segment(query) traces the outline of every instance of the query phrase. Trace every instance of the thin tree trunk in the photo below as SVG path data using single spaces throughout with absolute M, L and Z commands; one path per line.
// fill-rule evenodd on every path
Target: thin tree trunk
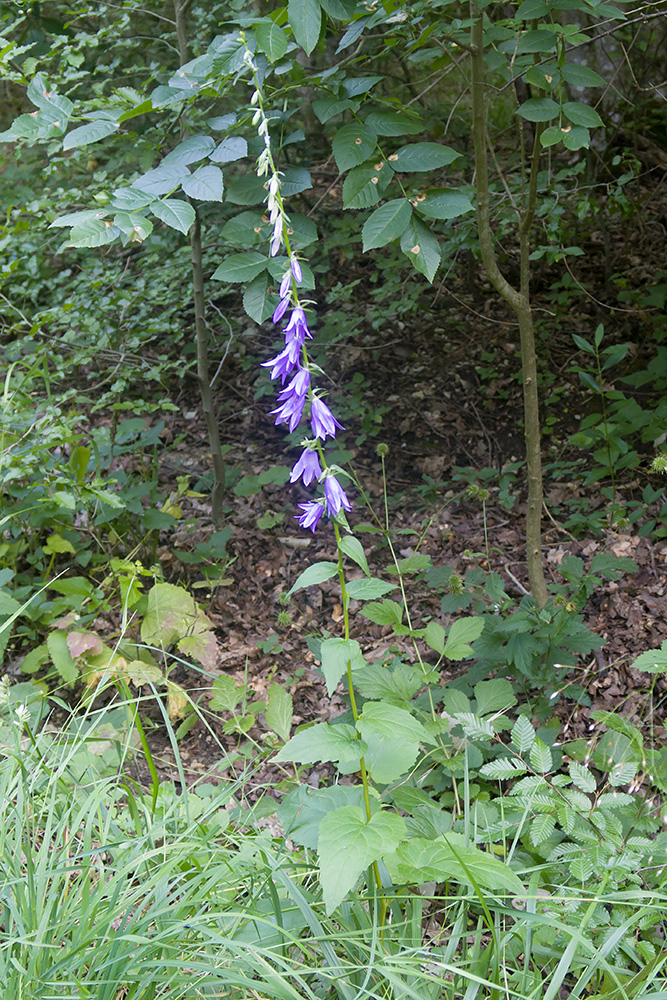
M 215 526 L 220 527 L 223 522 L 223 499 L 225 487 L 225 463 L 221 448 L 218 425 L 211 386 L 208 356 L 208 328 L 206 324 L 200 217 L 196 205 L 188 198 L 195 212 L 195 220 L 189 232 L 191 251 L 193 299 L 194 305 L 197 358 L 197 371 L 203 412 L 206 423 L 213 467 L 213 485 L 211 497 L 212 518 Z M 173 0 L 177 40 L 181 65 L 189 62 L 189 52 L 185 14 L 190 0 Z
M 485 71 L 483 48 L 483 17 L 473 0 L 470 11 L 474 22 L 471 32 L 472 100 L 478 227 L 481 256 L 486 274 L 499 295 L 510 305 L 518 319 L 520 333 L 526 452 L 528 480 L 528 498 L 526 522 L 526 556 L 531 592 L 539 608 L 547 602 L 548 594 L 543 568 L 541 524 L 543 496 L 538 384 L 533 319 L 530 298 L 530 232 L 535 210 L 540 147 L 539 140 L 540 129 L 536 128 L 528 190 L 520 214 L 519 234 L 520 246 L 520 289 L 511 285 L 499 270 L 490 218 L 488 173 L 486 147 L 486 97 L 484 85 Z

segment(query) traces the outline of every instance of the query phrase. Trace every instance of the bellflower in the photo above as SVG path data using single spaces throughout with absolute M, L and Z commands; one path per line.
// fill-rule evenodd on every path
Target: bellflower
M 279 407 L 269 412 L 273 415 L 276 414 L 275 425 L 282 423 L 287 423 L 290 432 L 294 431 L 300 422 L 303 412 L 305 402 L 305 398 L 292 394 Z
M 274 379 L 280 375 L 281 381 L 284 382 L 287 375 L 293 371 L 299 360 L 301 350 L 301 346 L 297 340 L 292 340 L 277 356 L 270 360 L 261 364 L 262 367 L 272 368 L 270 378 Z
M 322 399 L 314 395 L 311 401 L 311 425 L 315 437 L 324 440 L 329 436 L 334 438 L 336 433 L 336 428 L 340 429 L 344 429 L 342 425 L 338 422 Z
M 285 298 L 289 294 L 291 285 L 292 275 L 292 269 L 286 271 L 282 278 L 279 290 L 279 295 L 281 299 Z
M 299 368 L 299 369 L 285 389 L 282 390 L 278 396 L 278 400 L 281 401 L 286 399 L 293 395 L 300 397 L 305 397 L 310 386 L 310 374 L 307 369 Z
M 299 509 L 303 512 L 301 515 L 296 515 L 298 522 L 301 527 L 310 529 L 314 534 L 318 522 L 324 511 L 324 507 L 320 502 L 314 501 L 298 504 Z
M 327 503 L 328 512 L 330 517 L 334 517 L 340 512 L 341 508 L 347 511 L 351 510 L 351 505 L 344 490 L 340 485 L 337 479 L 332 475 L 327 475 L 324 485 L 324 492 Z
M 309 486 L 314 479 L 318 479 L 322 472 L 317 452 L 309 448 L 305 448 L 293 468 L 290 477 L 290 482 L 295 483 L 301 478 L 305 487 Z
M 273 314 L 272 319 L 273 323 L 278 323 L 282 318 L 289 307 L 291 299 L 291 295 L 289 292 L 285 297 L 281 299 Z
M 293 254 L 290 259 L 290 264 L 291 272 L 294 278 L 297 283 L 301 283 L 303 279 L 302 270 L 298 258 Z
M 303 308 L 297 306 L 293 311 L 287 325 L 283 331 L 286 341 L 296 338 L 303 344 L 306 337 L 312 340 L 312 335 L 308 328 L 306 316 Z

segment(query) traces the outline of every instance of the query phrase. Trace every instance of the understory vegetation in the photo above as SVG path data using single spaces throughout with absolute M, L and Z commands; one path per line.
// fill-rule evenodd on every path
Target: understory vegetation
M 303 1000 L 656 1000 L 667 995 L 667 742 L 665 735 L 667 652 L 667 121 L 665 4 L 580 0 L 458 3 L 454 0 L 169 0 L 143 3 L 6 2 L 0 10 L 1 127 L 0 662 L 0 990 L 5 998 L 89 1000 Z

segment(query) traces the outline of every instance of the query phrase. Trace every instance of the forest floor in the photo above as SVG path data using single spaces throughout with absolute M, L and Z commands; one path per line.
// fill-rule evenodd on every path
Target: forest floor
M 368 399 L 383 401 L 378 433 L 363 433 L 360 419 L 349 420 L 343 446 L 352 453 L 354 470 L 377 514 L 383 516 L 382 472 L 375 446 L 381 441 L 390 446 L 386 462 L 390 520 L 401 556 L 411 555 L 417 543 L 435 567 L 448 566 L 463 577 L 471 564 L 501 574 L 508 594 L 519 601 L 527 586 L 524 548 L 525 484 L 522 466 L 521 394 L 516 326 L 488 290 L 477 288 L 473 297 L 455 289 L 431 291 L 418 328 L 397 320 L 378 329 L 363 329 L 326 356 L 332 404 L 360 372 Z M 596 708 L 617 711 L 642 728 L 653 729 L 662 716 L 660 679 L 652 700 L 647 696 L 652 677 L 629 667 L 639 653 L 659 646 L 667 636 L 667 538 L 640 537 L 634 530 L 615 531 L 604 524 L 607 501 L 600 493 L 601 483 L 581 485 L 590 456 L 567 446 L 567 437 L 590 409 L 590 398 L 570 369 L 580 358 L 570 334 L 591 338 L 600 315 L 599 302 L 582 294 L 557 325 L 546 300 L 539 335 L 546 381 L 566 387 L 546 400 L 545 413 L 552 416 L 545 451 L 545 477 L 544 560 L 549 581 L 558 582 L 558 566 L 566 555 L 577 555 L 587 564 L 600 551 L 635 560 L 638 571 L 596 588 L 583 611 L 587 626 L 603 640 L 602 648 L 563 673 L 562 695 L 554 702 L 553 715 L 564 736 L 589 738 L 595 727 L 589 716 Z M 299 528 L 293 518 L 297 501 L 309 498 L 303 488 L 272 484 L 249 496 L 230 494 L 227 523 L 232 532 L 222 584 L 207 591 L 197 567 L 181 565 L 173 550 L 189 550 L 213 533 L 206 498 L 178 499 L 184 513 L 182 523 L 157 552 L 167 580 L 200 583 L 195 595 L 216 626 L 220 649 L 215 674 L 226 674 L 248 684 L 251 696 L 261 700 L 274 679 L 294 695 L 294 724 L 336 716 L 347 709 L 342 696 L 329 697 L 306 638 L 313 634 L 341 634 L 342 611 L 334 582 L 302 591 L 289 603 L 290 624 L 279 626 L 280 599 L 308 564 L 335 556 L 334 535 L 323 520 L 314 535 Z M 255 476 L 276 465 L 291 466 L 297 454 L 268 414 L 273 396 L 257 397 L 257 368 L 248 366 L 247 357 L 270 358 L 276 334 L 267 323 L 261 329 L 246 322 L 241 359 L 228 362 L 218 392 L 227 401 L 220 424 L 228 461 L 237 476 Z M 177 476 L 203 477 L 210 471 L 205 428 L 195 391 L 177 400 L 181 411 L 165 418 L 167 439 L 176 440 L 161 465 L 161 484 L 175 489 Z M 231 752 L 240 739 L 221 734 L 225 719 L 211 713 L 182 739 L 180 750 L 188 781 L 210 775 L 224 745 Z M 393 650 L 410 660 L 415 656 L 409 641 L 356 615 L 352 602 L 351 630 L 368 659 L 375 660 Z M 636 366 L 650 347 L 638 335 L 636 312 L 607 314 L 606 343 L 630 342 Z M 440 594 L 417 582 L 407 595 L 416 624 L 433 615 L 446 626 L 451 619 L 440 612 Z M 212 682 L 200 673 L 178 667 L 169 675 L 205 707 Z M 380 535 L 361 534 L 373 574 L 386 577 L 390 554 Z M 472 473 L 461 470 L 487 470 L 490 495 L 485 506 L 461 495 Z M 157 764 L 173 776 L 169 741 L 156 729 L 152 740 Z M 559 520 L 563 511 L 586 510 L 592 528 L 570 532 Z M 619 485 L 623 499 L 640 497 L 647 475 L 637 471 Z M 372 518 L 357 492 L 350 525 L 368 524 Z M 470 664 L 451 664 L 454 678 Z M 572 684 L 586 693 L 569 698 Z M 249 736 L 260 741 L 263 734 L 255 727 Z M 505 479 L 490 472 L 510 469 Z

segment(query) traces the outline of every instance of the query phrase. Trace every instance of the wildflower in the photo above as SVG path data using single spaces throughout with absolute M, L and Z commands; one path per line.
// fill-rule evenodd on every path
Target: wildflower
M 300 515 L 296 515 L 298 522 L 301 527 L 310 529 L 314 533 L 318 522 L 323 513 L 324 509 L 322 502 L 314 501 L 298 504 L 299 509 L 304 512 Z
M 301 283 L 303 279 L 302 271 L 300 263 L 295 255 L 292 255 L 290 261 L 291 272 L 294 278 L 297 283 Z
M 315 437 L 324 440 L 329 436 L 334 438 L 336 433 L 336 428 L 341 429 L 345 429 L 335 418 L 328 407 L 321 398 L 314 396 L 311 402 L 311 425 Z
M 281 299 L 285 298 L 289 294 L 291 286 L 292 274 L 292 269 L 286 271 L 282 278 L 279 290 L 279 295 Z
M 351 510 L 351 505 L 344 490 L 340 485 L 337 479 L 332 475 L 328 475 L 325 480 L 324 487 L 324 492 L 327 503 L 328 512 L 330 517 L 334 517 L 340 512 L 341 508 L 347 511 Z
M 283 330 L 286 342 L 293 339 L 297 339 L 300 344 L 304 344 L 306 337 L 312 340 L 312 335 L 308 328 L 306 316 L 303 308 L 297 306 L 293 311 L 287 325 Z
M 317 452 L 309 448 L 305 448 L 293 468 L 290 478 L 292 484 L 301 478 L 305 487 L 309 486 L 314 479 L 318 479 L 322 472 Z
M 296 395 L 290 395 L 281 405 L 274 410 L 270 411 L 271 415 L 276 415 L 275 424 L 287 423 L 290 432 L 294 431 L 300 422 L 303 412 L 305 401 L 305 397 L 300 397 Z
M 279 214 L 275 221 L 273 235 L 270 247 L 270 252 L 271 256 L 276 256 L 282 244 L 283 234 L 283 222 L 282 218 Z
M 30 718 L 30 711 L 25 704 L 19 704 L 16 709 L 16 715 L 19 723 L 22 727 Z
M 297 340 L 292 340 L 277 356 L 266 362 L 261 363 L 261 366 L 273 369 L 269 378 L 274 379 L 280 375 L 282 382 L 293 371 L 299 360 L 301 346 Z
M 310 386 L 310 374 L 306 368 L 300 368 L 285 389 L 284 388 L 278 396 L 278 400 L 283 401 L 293 395 L 301 397 L 305 397 Z
M 272 320 L 275 324 L 280 321 L 289 307 L 291 298 L 290 293 L 287 296 L 281 299 L 273 314 Z

